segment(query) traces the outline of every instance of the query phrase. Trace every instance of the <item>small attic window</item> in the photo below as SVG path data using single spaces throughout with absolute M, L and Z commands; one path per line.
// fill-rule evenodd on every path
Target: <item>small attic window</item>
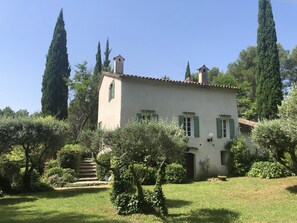
M 203 72 L 206 72 L 206 69 L 203 69 Z
M 118 62 L 121 62 L 121 59 L 119 57 Z
M 109 88 L 109 101 L 111 101 L 115 96 L 115 81 L 113 80 L 110 85 Z

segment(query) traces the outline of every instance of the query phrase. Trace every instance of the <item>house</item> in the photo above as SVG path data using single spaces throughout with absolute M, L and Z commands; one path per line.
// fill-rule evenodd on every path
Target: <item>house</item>
M 240 133 L 240 134 L 245 140 L 247 146 L 250 150 L 251 153 L 256 153 L 257 151 L 251 140 L 251 135 L 252 129 L 256 126 L 257 122 L 249 120 L 242 118 L 238 118 Z
M 128 122 L 133 119 L 142 120 L 161 119 L 169 121 L 173 120 L 180 124 L 189 138 L 188 145 L 190 149 L 186 156 L 187 162 L 187 174 L 189 178 L 198 179 L 203 173 L 201 167 L 201 162 L 208 160 L 210 175 L 227 174 L 226 161 L 228 153 L 223 146 L 231 139 L 235 137 L 239 134 L 238 118 L 237 113 L 236 94 L 237 88 L 224 86 L 212 85 L 207 83 L 208 68 L 204 65 L 199 69 L 199 82 L 166 80 L 161 79 L 124 74 L 124 58 L 120 55 L 114 58 L 114 73 L 104 73 L 99 86 L 99 101 L 98 122 L 102 129 L 113 129 L 118 127 L 122 127 Z

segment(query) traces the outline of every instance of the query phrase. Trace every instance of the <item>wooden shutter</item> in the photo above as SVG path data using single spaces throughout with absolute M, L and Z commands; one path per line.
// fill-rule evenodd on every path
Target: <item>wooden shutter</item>
M 179 126 L 183 126 L 184 122 L 184 116 L 180 115 L 179 118 Z
M 222 138 L 222 120 L 219 118 L 216 119 L 217 133 L 217 138 Z
M 159 119 L 158 114 L 153 114 L 152 116 L 154 121 L 158 121 Z
M 199 125 L 199 117 L 198 116 L 194 116 L 194 137 L 199 137 L 200 136 Z
M 136 116 L 136 120 L 140 122 L 142 119 L 142 113 L 137 113 Z
M 234 119 L 229 119 L 229 123 L 230 133 L 230 137 L 232 140 L 235 136 L 235 132 Z

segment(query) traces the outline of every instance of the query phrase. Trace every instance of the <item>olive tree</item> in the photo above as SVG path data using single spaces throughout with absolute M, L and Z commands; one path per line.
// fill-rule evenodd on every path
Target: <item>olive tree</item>
M 137 191 L 137 202 L 140 212 L 143 212 L 147 203 L 145 200 L 143 191 L 140 180 L 136 173 L 135 168 L 135 163 L 142 163 L 149 166 L 154 163 L 159 169 L 158 173 L 156 186 L 158 193 L 155 197 L 164 198 L 161 185 L 165 165 L 169 163 L 178 161 L 182 159 L 186 150 L 186 146 L 188 138 L 185 136 L 183 130 L 178 127 L 175 123 L 166 123 L 162 121 L 140 122 L 133 121 L 129 123 L 124 127 L 106 133 L 104 137 L 104 144 L 110 148 L 113 156 L 119 161 L 118 164 L 130 170 L 133 176 L 133 183 Z M 115 182 L 121 179 L 121 172 L 118 170 L 119 166 L 114 166 L 112 170 L 114 174 Z M 163 210 L 160 211 L 162 215 L 167 213 L 167 209 L 163 205 Z
M 67 125 L 63 121 L 59 121 L 51 117 L 39 118 L 22 117 L 20 118 L 0 118 L 0 145 L 1 151 L 7 151 L 11 150 L 15 146 L 21 146 L 25 157 L 25 170 L 23 178 L 23 186 L 25 191 L 31 191 L 31 175 L 33 170 L 41 166 L 45 160 L 45 158 L 48 154 L 53 152 L 62 147 L 68 130 Z
M 276 161 L 277 161 L 289 170 L 296 174 L 297 174 L 297 109 L 297 89 L 293 89 L 287 100 L 283 102 L 279 109 L 279 115 L 280 119 L 276 120 L 266 121 L 260 122 L 252 132 L 252 138 L 257 147 L 260 149 L 268 150 Z

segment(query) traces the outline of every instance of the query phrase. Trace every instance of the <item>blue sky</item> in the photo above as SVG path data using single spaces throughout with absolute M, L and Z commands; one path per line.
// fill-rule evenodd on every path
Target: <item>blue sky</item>
M 181 80 L 184 76 L 187 61 L 190 61 L 191 71 L 194 72 L 199 66 L 206 64 L 209 68 L 218 67 L 221 71 L 226 71 L 227 65 L 237 59 L 240 51 L 248 46 L 256 44 L 258 0 L 151 0 L 147 1 L 139 0 L 52 0 L 48 1 L 32 0 L 23 1 L 19 0 L 0 0 L 0 109 L 9 106 L 14 110 L 27 109 L 30 113 L 41 110 L 41 85 L 45 64 L 45 59 L 52 37 L 54 28 L 60 9 L 64 9 L 64 18 L 67 34 L 67 42 L 69 61 L 73 72 L 77 63 L 87 61 L 90 68 L 94 67 L 98 40 L 104 52 L 106 40 L 109 36 L 111 49 L 111 59 L 120 53 L 125 59 L 125 73 L 145 76 L 160 77 L 167 75 L 174 79 Z M 272 4 L 278 39 L 285 49 L 292 50 L 297 44 L 297 28 L 296 24 L 297 6 L 297 0 L 272 0 Z

